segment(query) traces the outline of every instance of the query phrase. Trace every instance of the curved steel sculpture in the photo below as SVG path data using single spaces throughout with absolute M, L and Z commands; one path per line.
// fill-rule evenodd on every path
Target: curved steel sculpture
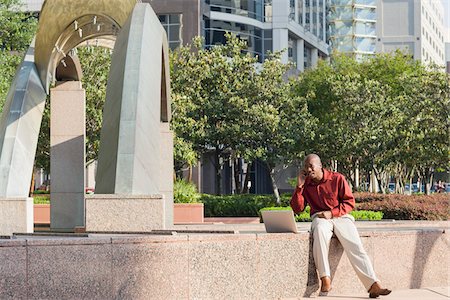
M 158 19 L 148 4 L 142 4 L 135 0 L 46 0 L 42 8 L 34 48 L 32 44 L 17 74 L 8 96 L 0 122 L 0 234 L 9 234 L 14 227 L 10 222 L 16 222 L 23 214 L 2 218 L 8 214 L 5 203 L 13 198 L 21 203 L 26 199 L 28 210 L 24 214 L 28 219 L 26 227 L 18 231 L 30 231 L 29 216 L 30 204 L 27 198 L 45 99 L 51 84 L 62 77 L 66 80 L 80 80 L 81 72 L 76 59 L 70 52 L 75 46 L 94 38 L 116 40 L 108 84 L 100 146 L 96 192 L 115 194 L 146 194 L 165 193 L 169 195 L 167 205 L 171 205 L 172 176 L 161 176 L 161 156 L 165 157 L 164 161 L 171 160 L 172 149 L 162 149 L 161 136 L 169 132 L 168 125 L 170 118 L 170 87 L 167 40 L 165 32 Z M 55 71 L 63 65 L 68 65 L 64 60 L 70 61 L 71 68 Z M 166 224 L 170 224 L 172 220 L 166 220 Z

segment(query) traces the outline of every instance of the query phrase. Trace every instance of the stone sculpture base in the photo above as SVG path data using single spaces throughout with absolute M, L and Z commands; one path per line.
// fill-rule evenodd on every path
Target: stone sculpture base
M 0 233 L 3 235 L 10 235 L 13 233 L 29 233 L 33 232 L 33 198 L 25 197 L 27 198 L 0 198 Z
M 86 231 L 91 232 L 98 231 L 128 232 L 133 231 L 146 232 L 157 229 L 166 229 L 164 198 L 162 195 L 129 195 L 107 194 L 94 194 L 96 195 L 86 196 Z

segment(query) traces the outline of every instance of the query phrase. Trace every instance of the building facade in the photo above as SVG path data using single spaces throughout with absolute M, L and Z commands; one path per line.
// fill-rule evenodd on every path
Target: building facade
M 412 55 L 414 59 L 419 60 L 425 63 L 434 63 L 441 66 L 445 66 L 444 15 L 444 9 L 441 1 L 429 0 L 377 0 L 377 44 L 376 48 L 377 52 L 389 52 L 398 49 L 406 51 Z
M 376 49 L 377 34 L 376 29 L 377 25 L 376 0 L 331 0 L 329 8 L 329 42 L 332 49 L 340 52 L 349 54 L 358 59 L 366 55 L 370 55 L 375 53 Z
M 427 63 L 434 63 L 441 66 L 445 66 L 444 19 L 442 1 L 430 0 L 330 0 L 328 19 L 329 24 L 330 44 L 333 50 L 351 54 L 357 58 L 361 58 L 367 55 L 390 52 L 398 49 L 410 54 L 415 59 Z

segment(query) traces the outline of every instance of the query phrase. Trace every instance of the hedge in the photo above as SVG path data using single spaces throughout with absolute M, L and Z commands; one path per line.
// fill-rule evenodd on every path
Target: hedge
M 200 201 L 204 203 L 204 217 L 253 217 L 258 216 L 259 210 L 265 207 L 269 207 L 278 206 L 275 197 L 272 195 L 258 195 L 252 194 L 230 195 L 221 195 L 219 196 L 215 195 L 203 194 Z M 282 201 L 281 206 L 289 206 L 290 195 L 282 195 Z
M 354 193 L 358 210 L 364 210 L 383 211 L 385 219 L 408 220 L 449 220 L 450 210 L 449 195 L 445 193 L 439 193 L 428 195 L 411 195 L 389 194 Z
M 349 213 L 356 219 L 354 220 L 380 220 L 383 218 L 383 214 L 384 213 L 380 212 L 361 210 L 355 210 Z M 296 222 L 309 222 L 311 221 L 310 214 L 310 208 L 311 207 L 307 206 L 304 211 L 297 215 L 295 215 L 295 218 Z M 260 211 L 265 210 L 287 210 L 292 209 L 289 207 L 268 207 L 260 210 Z
M 360 219 L 365 219 L 370 220 L 379 219 L 379 214 L 366 213 L 358 211 L 370 211 L 383 213 L 383 219 L 412 220 L 448 220 L 450 215 L 449 206 L 449 194 L 417 195 L 382 194 L 366 193 L 355 193 L 356 207 L 352 214 Z M 291 194 L 283 194 L 281 198 L 281 204 L 277 205 L 276 201 L 273 195 L 256 195 L 252 194 L 238 195 L 225 195 L 219 196 L 203 194 L 201 200 L 204 204 L 205 212 L 205 217 L 257 217 L 260 209 L 267 207 L 289 206 Z M 309 212 L 300 215 L 299 219 L 306 220 L 309 216 Z

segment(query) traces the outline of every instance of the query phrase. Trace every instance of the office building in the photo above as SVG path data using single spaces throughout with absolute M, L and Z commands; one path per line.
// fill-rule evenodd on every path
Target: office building
M 445 65 L 445 53 L 443 17 L 443 7 L 441 1 L 431 0 L 330 0 L 329 13 L 330 44 L 332 48 L 342 52 L 351 54 L 358 58 L 377 53 L 391 52 L 398 49 L 410 54 L 415 59 L 427 63 L 433 63 L 443 66 Z

